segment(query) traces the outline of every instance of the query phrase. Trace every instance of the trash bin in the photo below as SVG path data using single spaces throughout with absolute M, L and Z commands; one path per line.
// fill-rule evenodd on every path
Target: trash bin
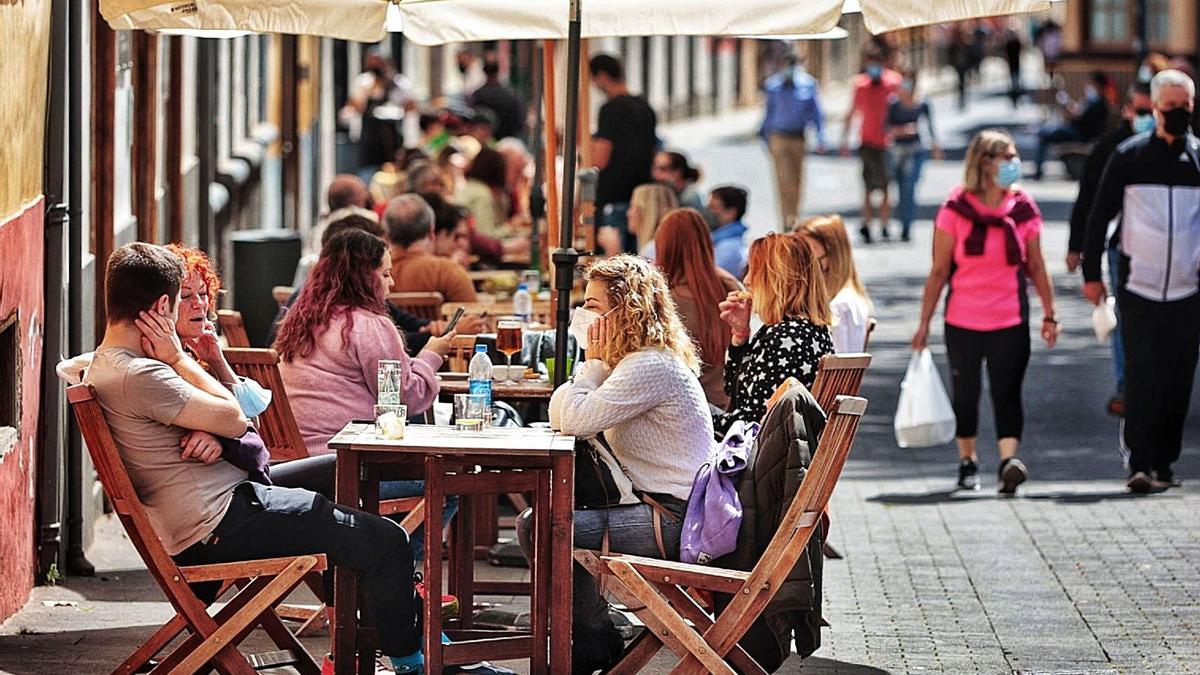
M 291 286 L 301 254 L 301 238 L 296 231 L 279 229 L 238 230 L 230 235 L 233 263 L 232 303 L 234 308 L 241 313 L 252 345 L 258 347 L 267 347 L 266 340 L 271 323 L 277 312 L 278 305 L 272 294 L 273 286 Z

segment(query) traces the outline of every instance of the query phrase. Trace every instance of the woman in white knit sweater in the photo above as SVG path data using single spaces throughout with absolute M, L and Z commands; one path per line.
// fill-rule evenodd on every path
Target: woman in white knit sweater
M 584 439 L 601 434 L 636 489 L 651 499 L 634 505 L 575 510 L 574 541 L 577 547 L 600 550 L 606 529 L 609 551 L 677 559 L 682 519 L 694 476 L 712 448 L 713 429 L 707 401 L 698 379 L 700 362 L 675 307 L 665 279 L 658 269 L 640 257 L 621 255 L 595 263 L 588 269 L 584 307 L 576 312 L 571 331 L 585 347 L 587 358 L 571 380 L 555 390 L 548 409 L 552 427 Z M 575 673 L 607 668 L 621 652 L 624 644 L 612 623 L 597 584 L 588 573 L 576 565 L 574 577 L 574 615 Z M 528 552 L 527 536 L 521 540 Z

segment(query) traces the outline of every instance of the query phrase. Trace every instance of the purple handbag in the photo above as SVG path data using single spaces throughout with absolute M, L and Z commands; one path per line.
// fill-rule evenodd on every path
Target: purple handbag
M 735 421 L 722 442 L 715 447 L 707 462 L 697 472 L 689 498 L 680 539 L 680 561 L 687 563 L 706 564 L 719 557 L 735 550 L 743 513 L 735 482 L 747 464 L 747 454 L 759 431 L 759 423 Z

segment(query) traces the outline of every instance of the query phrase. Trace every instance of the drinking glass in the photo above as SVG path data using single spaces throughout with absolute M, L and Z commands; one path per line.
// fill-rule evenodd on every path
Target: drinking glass
M 403 439 L 405 429 L 407 413 L 407 406 L 400 404 L 375 404 L 374 409 L 376 436 L 388 439 Z
M 457 430 L 479 431 L 487 428 L 490 412 L 487 396 L 476 394 L 454 394 L 454 406 L 455 426 Z
M 519 321 L 507 320 L 502 320 L 497 323 L 497 349 L 505 354 L 507 359 L 506 375 L 505 382 L 519 382 L 520 378 L 512 378 L 512 355 L 522 352 L 522 325 Z

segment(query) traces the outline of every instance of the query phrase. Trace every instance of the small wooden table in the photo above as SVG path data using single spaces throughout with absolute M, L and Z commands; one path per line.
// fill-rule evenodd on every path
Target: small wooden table
M 509 402 L 517 401 L 548 403 L 554 391 L 553 383 L 547 380 L 523 380 L 517 383 L 493 381 L 492 392 L 493 399 Z M 451 400 L 454 394 L 463 394 L 468 393 L 469 385 L 467 379 L 440 379 L 440 396 L 445 399 Z
M 470 433 L 443 426 L 409 425 L 403 440 L 378 439 L 372 423 L 350 422 L 328 445 L 337 452 L 336 503 L 377 512 L 379 479 L 395 477 L 424 477 L 426 502 L 424 526 L 425 562 L 424 581 L 434 601 L 424 603 L 424 649 L 427 673 L 441 673 L 444 666 L 486 660 L 530 658 L 530 673 L 570 673 L 571 658 L 574 437 L 536 428 L 493 428 Z M 476 499 L 506 492 L 533 493 L 533 546 L 535 553 L 531 566 L 531 632 L 472 631 L 470 614 L 476 585 L 473 578 L 474 510 Z M 346 567 L 335 566 L 335 672 L 340 675 L 354 674 L 357 653 L 358 673 L 374 673 L 375 631 L 358 626 L 358 575 Z M 451 591 L 458 596 L 463 613 L 459 620 L 447 622 L 447 633 L 456 642 L 443 646 L 439 638 L 444 626 L 439 598 L 442 586 L 442 505 L 446 494 L 460 495 L 453 547 L 449 562 Z

